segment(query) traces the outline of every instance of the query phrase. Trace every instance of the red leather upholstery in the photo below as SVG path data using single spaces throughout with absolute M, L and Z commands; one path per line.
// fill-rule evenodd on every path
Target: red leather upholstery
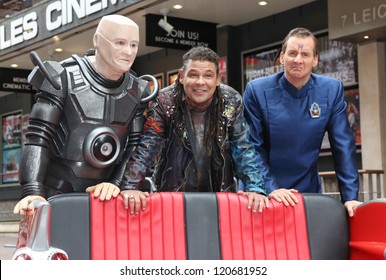
M 120 196 L 107 202 L 102 203 L 97 199 L 91 197 L 90 221 L 91 225 L 91 259 L 126 260 L 159 260 L 164 259 L 175 260 L 186 259 L 186 249 L 184 221 L 184 202 L 182 193 L 162 193 L 155 195 L 151 195 L 148 201 L 148 205 L 145 211 L 141 211 L 139 215 L 130 215 L 128 211 L 124 209 L 122 197 Z
M 382 260 L 386 259 L 386 199 L 378 199 L 363 204 L 355 210 L 354 216 L 350 218 L 350 259 L 357 260 L 375 259 Z
M 235 259 L 240 260 L 250 259 L 273 260 L 295 260 L 310 259 L 306 221 L 302 196 L 298 193 L 299 204 L 295 207 L 286 207 L 282 204 L 272 200 L 270 200 L 269 208 L 264 210 L 263 214 L 255 213 L 247 209 L 247 201 L 246 197 L 231 193 L 217 193 L 218 199 L 222 258 L 229 260 Z
M 297 194 L 299 202 L 295 207 L 287 207 L 273 200 L 269 201 L 271 206 L 262 213 L 254 213 L 247 209 L 247 197 L 233 193 L 154 193 L 149 196 L 146 210 L 137 215 L 131 215 L 124 208 L 121 196 L 102 203 L 91 194 L 82 193 L 59 195 L 48 200 L 52 208 L 51 231 L 52 246 L 65 250 L 71 259 L 173 260 L 186 259 L 194 260 L 205 259 L 235 259 L 239 260 L 248 259 L 291 260 L 312 259 L 325 260 L 349 258 L 349 228 L 347 214 L 341 202 L 331 197 L 320 194 Z M 370 226 L 364 231 L 374 231 Z M 361 212 L 357 212 L 359 220 Z
M 186 259 L 184 205 L 183 193 L 158 193 L 150 196 L 147 209 L 137 216 L 129 215 L 127 211 L 123 211 L 122 197 L 102 203 L 95 199 L 91 198 L 91 259 Z M 254 213 L 247 209 L 247 201 L 246 197 L 231 193 L 217 193 L 217 198 L 219 217 L 222 259 L 310 259 L 305 215 L 302 196 L 298 194 L 299 204 L 295 207 L 285 207 L 280 203 L 271 200 L 269 209 L 265 209 L 264 214 Z

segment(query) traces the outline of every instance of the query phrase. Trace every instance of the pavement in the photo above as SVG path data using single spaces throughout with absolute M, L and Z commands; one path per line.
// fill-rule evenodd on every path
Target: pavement
M 15 232 L 0 232 L 0 260 L 11 260 L 14 253 L 16 249 L 17 237 L 18 234 Z

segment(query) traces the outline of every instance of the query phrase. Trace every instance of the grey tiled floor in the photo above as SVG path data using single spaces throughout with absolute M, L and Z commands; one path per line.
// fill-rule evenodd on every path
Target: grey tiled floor
M 15 248 L 17 240 L 17 233 L 0 233 L 0 260 L 11 260 L 12 258 L 12 256 L 16 248 Z

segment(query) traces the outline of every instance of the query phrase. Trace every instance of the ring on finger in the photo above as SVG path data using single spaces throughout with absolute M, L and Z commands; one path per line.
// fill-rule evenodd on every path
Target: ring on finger
M 130 195 L 129 197 L 129 201 L 130 200 L 134 199 L 134 195 Z

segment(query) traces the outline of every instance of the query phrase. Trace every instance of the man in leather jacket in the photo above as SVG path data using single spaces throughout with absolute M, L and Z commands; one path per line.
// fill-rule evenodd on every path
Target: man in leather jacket
M 62 193 L 91 191 L 103 201 L 117 196 L 120 192 L 119 188 L 132 147 L 138 142 L 138 138 L 143 126 L 143 113 L 147 104 L 141 101 L 150 95 L 150 88 L 148 82 L 137 77 L 130 69 L 137 55 L 139 40 L 139 32 L 137 24 L 129 18 L 119 15 L 107 15 L 100 20 L 93 39 L 95 51 L 81 58 L 75 55 L 61 63 L 50 61 L 41 62 L 37 56 L 32 57 L 36 66 L 29 76 L 29 82 L 37 89 L 36 100 L 31 112 L 20 168 L 20 183 L 22 187 L 21 199 L 14 209 L 14 213 L 24 215 L 33 208 L 32 201 L 37 200 L 44 201 L 51 196 Z
M 127 168 L 127 174 L 121 187 L 131 199 L 124 199 L 125 207 L 130 207 L 130 213 L 138 213 L 142 205 L 143 210 L 146 206 L 146 198 L 149 193 L 140 191 L 143 181 L 152 172 L 155 157 L 159 159 L 155 166 L 153 177 L 156 191 L 211 192 L 236 192 L 236 180 L 240 179 L 244 184 L 245 192 L 238 193 L 249 197 L 248 207 L 260 212 L 268 202 L 261 173 L 257 166 L 256 152 L 249 138 L 249 129 L 243 115 L 243 105 L 241 95 L 234 89 L 221 83 L 221 78 L 219 74 L 218 55 L 207 47 L 194 47 L 183 56 L 183 65 L 174 84 L 161 90 L 149 110 L 148 115 L 139 144 L 133 152 Z

